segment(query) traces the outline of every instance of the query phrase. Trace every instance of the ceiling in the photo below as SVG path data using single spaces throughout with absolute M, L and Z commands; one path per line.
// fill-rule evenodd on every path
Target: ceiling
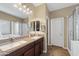
M 43 3 L 34 3 L 32 4 L 36 7 L 42 4 Z
M 6 13 L 10 14 L 17 17 L 25 19 L 23 18 L 27 18 L 27 15 L 21 11 L 14 7 L 14 3 L 0 3 L 0 11 L 2 11 Z
M 76 3 L 47 3 L 47 7 L 49 11 L 53 11 L 67 7 L 78 4 Z M 43 3 L 34 3 L 32 4 L 36 7 L 42 4 Z
M 13 3 L 0 3 L 0 11 L 2 11 L 15 16 L 25 19 L 23 18 L 27 18 L 27 15 L 13 6 L 15 4 Z M 60 9 L 71 6 L 72 5 L 76 5 L 76 3 L 47 3 L 47 8 L 48 6 L 49 11 L 52 11 Z M 43 3 L 31 3 L 36 7 L 42 4 Z
M 78 4 L 76 3 L 47 3 L 47 8 L 48 6 L 49 11 L 54 11 L 60 9 L 67 7 Z

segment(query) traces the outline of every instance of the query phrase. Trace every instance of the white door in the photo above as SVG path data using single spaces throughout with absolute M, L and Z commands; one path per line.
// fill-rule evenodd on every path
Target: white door
M 51 22 L 51 44 L 54 45 L 62 47 L 64 47 L 64 18 L 54 18 L 56 19 L 52 19 Z

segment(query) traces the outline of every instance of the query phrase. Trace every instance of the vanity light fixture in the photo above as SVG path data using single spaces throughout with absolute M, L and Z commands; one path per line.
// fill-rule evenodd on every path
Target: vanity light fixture
M 18 3 L 14 4 L 15 9 L 16 8 L 24 13 L 25 13 L 29 15 L 30 15 L 32 14 L 32 10 L 28 7 L 27 9 L 27 6 L 21 3 Z

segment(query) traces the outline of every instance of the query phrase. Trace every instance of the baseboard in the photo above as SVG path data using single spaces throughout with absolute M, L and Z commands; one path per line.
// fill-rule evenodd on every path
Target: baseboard
M 72 56 L 71 51 L 68 49 L 67 49 L 70 55 L 71 56 Z
M 64 49 L 67 49 L 70 55 L 71 56 L 72 56 L 71 52 L 69 48 L 64 47 Z
M 67 47 L 63 47 L 63 48 L 68 50 L 68 48 Z

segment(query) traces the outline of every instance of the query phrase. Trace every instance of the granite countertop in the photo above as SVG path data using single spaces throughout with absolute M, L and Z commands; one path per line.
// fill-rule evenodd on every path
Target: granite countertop
M 36 36 L 34 37 L 26 37 L 19 39 L 21 40 L 14 41 L 10 43 L 3 45 L 0 46 L 0 56 L 4 56 L 20 48 L 26 45 L 30 44 L 30 43 L 35 41 L 44 36 Z

